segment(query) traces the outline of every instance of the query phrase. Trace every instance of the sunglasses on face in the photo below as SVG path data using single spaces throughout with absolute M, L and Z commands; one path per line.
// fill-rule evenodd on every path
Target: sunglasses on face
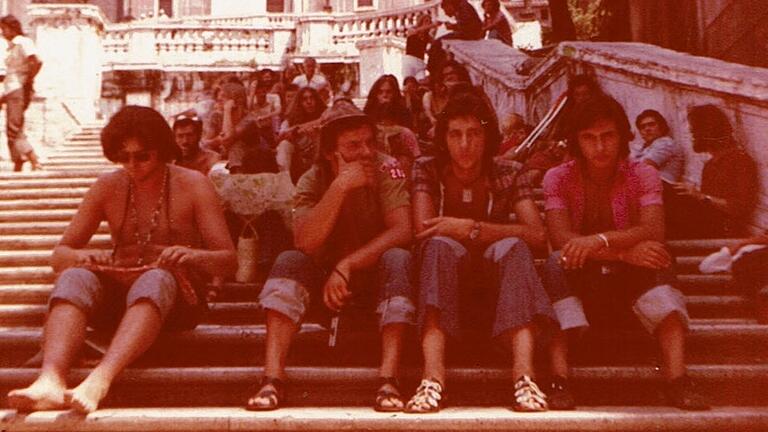
M 142 151 L 131 152 L 121 151 L 116 154 L 115 160 L 120 163 L 127 163 L 131 161 L 140 162 L 146 162 L 150 160 L 153 156 L 154 150 L 140 150 Z

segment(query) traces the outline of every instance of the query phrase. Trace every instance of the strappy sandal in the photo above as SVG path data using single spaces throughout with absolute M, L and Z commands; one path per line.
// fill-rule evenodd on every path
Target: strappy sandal
M 283 397 L 284 393 L 284 382 L 278 378 L 264 376 L 260 383 L 260 387 L 257 393 L 248 400 L 245 409 L 251 411 L 266 411 L 275 410 L 280 407 L 280 401 Z M 269 402 L 265 404 L 257 403 L 255 399 L 267 399 Z M 271 386 L 275 389 L 265 389 L 266 386 Z
M 513 411 L 524 412 L 540 412 L 548 410 L 548 405 L 546 399 L 546 395 L 542 392 L 534 381 L 528 375 L 522 375 L 516 382 L 514 386 L 515 391 L 514 395 L 515 399 L 513 406 Z
M 397 378 L 393 377 L 380 377 L 379 382 L 379 388 L 376 393 L 376 397 L 374 405 L 374 410 L 380 412 L 398 412 L 403 410 L 404 406 Z M 386 385 L 393 387 L 395 391 L 385 389 Z M 391 405 L 384 404 L 386 401 L 390 401 Z
M 443 391 L 443 387 L 439 381 L 432 379 L 423 379 L 421 382 L 414 395 L 408 402 L 405 407 L 404 412 L 409 413 L 435 413 L 440 411 L 442 403 L 444 403 Z

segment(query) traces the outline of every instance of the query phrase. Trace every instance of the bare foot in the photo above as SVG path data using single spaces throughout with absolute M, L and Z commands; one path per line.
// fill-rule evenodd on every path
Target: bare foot
M 13 408 L 21 412 L 27 412 L 49 410 L 56 410 L 64 408 L 64 395 L 65 387 L 64 383 L 43 377 L 39 377 L 33 384 L 26 388 L 14 390 L 8 393 L 7 398 L 9 407 Z
M 88 414 L 96 411 L 101 400 L 106 396 L 109 389 L 109 384 L 101 380 L 88 377 L 80 385 L 73 389 L 64 392 L 64 399 L 66 404 L 72 409 L 83 414 Z

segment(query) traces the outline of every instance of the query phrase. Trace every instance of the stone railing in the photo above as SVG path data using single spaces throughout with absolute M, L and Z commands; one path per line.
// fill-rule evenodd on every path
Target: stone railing
M 439 2 L 433 1 L 422 5 L 400 10 L 358 14 L 350 14 L 346 16 L 336 16 L 331 24 L 332 43 L 343 50 L 356 51 L 355 47 L 358 42 L 371 39 L 395 36 L 405 38 L 407 30 L 416 26 L 419 17 L 426 15 L 437 17 Z
M 672 136 L 682 144 L 687 153 L 686 176 L 688 181 L 699 182 L 706 156 L 693 152 L 686 111 L 691 106 L 710 103 L 719 106 L 729 115 L 737 139 L 758 163 L 761 188 L 758 206 L 752 224 L 757 228 L 768 228 L 768 169 L 768 147 L 765 141 L 765 126 L 768 122 L 768 69 L 746 66 L 709 58 L 694 56 L 641 43 L 610 43 L 564 42 L 544 59 L 532 59 L 521 52 L 490 40 L 480 41 L 450 41 L 445 44 L 458 61 L 467 66 L 474 82 L 484 88 L 502 118 L 513 111 L 522 114 L 529 124 L 536 124 L 554 102 L 566 91 L 568 76 L 577 73 L 588 73 L 594 76 L 603 90 L 618 100 L 625 108 L 632 124 L 638 114 L 646 109 L 655 109 L 664 115 L 669 124 Z M 517 70 L 526 70 L 523 76 Z

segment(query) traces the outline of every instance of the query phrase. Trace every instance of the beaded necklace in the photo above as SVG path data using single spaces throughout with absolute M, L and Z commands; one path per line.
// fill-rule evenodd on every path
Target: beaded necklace
M 137 207 L 134 192 L 133 182 L 129 180 L 128 191 L 128 201 L 127 206 L 130 213 L 130 217 L 136 227 L 134 234 L 135 241 L 139 248 L 139 256 L 136 264 L 140 266 L 144 264 L 144 256 L 146 249 L 152 238 L 153 233 L 159 224 L 159 218 L 163 208 L 163 204 L 166 200 L 168 193 L 168 187 L 169 168 L 166 166 L 164 173 L 163 182 L 161 188 L 161 193 L 157 204 L 152 214 L 149 227 L 144 236 L 140 231 Z

